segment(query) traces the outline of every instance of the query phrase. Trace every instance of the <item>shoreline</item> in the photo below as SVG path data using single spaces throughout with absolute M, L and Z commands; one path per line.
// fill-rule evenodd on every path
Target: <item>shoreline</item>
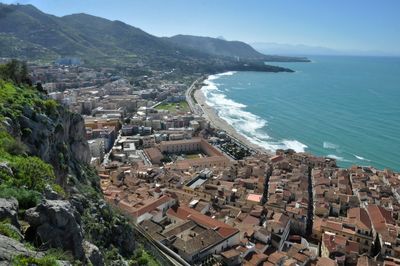
M 203 86 L 197 86 L 193 85 L 189 88 L 188 93 L 190 98 L 193 93 L 193 97 L 197 103 L 193 103 L 193 104 L 197 110 L 191 110 L 195 112 L 201 109 L 201 113 L 196 114 L 200 115 L 210 122 L 210 124 L 213 128 L 218 129 L 224 131 L 231 137 L 237 140 L 237 141 L 258 153 L 261 153 L 269 155 L 274 155 L 273 152 L 251 142 L 250 140 L 240 133 L 226 121 L 220 117 L 219 117 L 213 107 L 209 106 L 206 102 L 206 98 L 201 90 Z M 202 83 L 203 81 L 208 79 L 208 76 L 203 79 L 198 80 L 197 82 Z M 189 98 L 190 102 L 193 99 Z

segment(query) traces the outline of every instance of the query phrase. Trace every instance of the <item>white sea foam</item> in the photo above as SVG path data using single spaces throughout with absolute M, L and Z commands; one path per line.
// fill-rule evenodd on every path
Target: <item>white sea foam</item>
M 236 73 L 236 71 L 227 71 L 227 72 L 216 74 L 216 76 L 228 76 L 232 75 Z
M 296 140 L 284 140 L 283 143 L 285 146 L 296 151 L 297 152 L 304 152 L 307 147 L 308 146 Z
M 323 148 L 328 149 L 336 149 L 340 146 L 338 145 L 336 145 L 336 144 L 325 141 L 323 143 Z
M 334 159 L 338 161 L 345 162 L 352 162 L 349 160 L 345 159 L 342 157 L 336 155 L 330 154 L 325 157 L 329 158 Z
M 296 140 L 290 140 L 274 141 L 263 129 L 267 124 L 266 120 L 245 110 L 246 105 L 236 102 L 232 99 L 228 99 L 221 89 L 220 90 L 214 80 L 223 75 L 233 75 L 235 72 L 227 72 L 222 74 L 212 75 L 204 82 L 205 86 L 203 86 L 202 91 L 205 96 L 207 104 L 215 109 L 219 117 L 223 119 L 251 142 L 268 150 L 274 151 L 278 149 L 292 149 L 298 152 L 304 152 L 306 145 Z
M 359 156 L 355 154 L 352 154 L 359 160 L 371 162 L 369 161 L 372 161 L 361 156 Z

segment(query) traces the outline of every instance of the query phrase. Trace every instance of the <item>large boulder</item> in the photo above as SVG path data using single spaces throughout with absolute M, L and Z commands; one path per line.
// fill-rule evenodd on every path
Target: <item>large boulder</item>
M 18 217 L 18 201 L 14 198 L 4 199 L 6 198 L 0 198 L 0 221 L 2 220 L 9 219 L 12 224 L 16 227 L 19 228 Z
M 104 266 L 104 261 L 103 256 L 97 246 L 87 241 L 84 241 L 83 248 L 84 246 L 85 255 L 88 262 L 89 260 L 91 264 L 95 266 Z
M 79 214 L 68 201 L 62 200 L 44 200 L 42 203 L 35 207 L 27 210 L 25 214 L 25 218 L 30 225 L 29 234 L 32 239 L 38 242 L 38 244 L 53 248 L 61 248 L 67 250 L 71 250 L 75 258 L 80 259 L 84 258 L 83 239 L 83 235 L 80 224 L 80 216 Z
M 43 256 L 44 255 L 40 252 L 35 252 L 26 248 L 23 244 L 18 241 L 0 234 L 0 265 L 2 261 L 9 261 L 14 257 L 19 255 L 39 257 Z

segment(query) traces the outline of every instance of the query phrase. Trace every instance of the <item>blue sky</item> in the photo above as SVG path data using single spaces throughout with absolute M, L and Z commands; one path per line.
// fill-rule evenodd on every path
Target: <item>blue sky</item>
M 34 5 L 45 12 L 59 16 L 82 12 L 114 20 L 119 20 L 142 29 L 157 36 L 171 36 L 177 34 L 187 34 L 216 37 L 222 36 L 229 40 L 240 40 L 248 42 L 270 42 L 294 44 L 302 44 L 328 47 L 336 49 L 367 50 L 373 50 L 400 55 L 400 0 L 336 0 L 332 1 L 318 0 L 208 0 L 64 0 L 39 0 L 1 1 L 7 3 L 29 3 Z

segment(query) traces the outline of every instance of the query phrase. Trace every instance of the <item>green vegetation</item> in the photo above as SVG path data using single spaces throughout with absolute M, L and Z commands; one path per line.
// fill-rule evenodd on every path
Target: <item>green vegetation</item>
M 7 197 L 15 197 L 18 201 L 22 209 L 33 207 L 42 199 L 41 194 L 47 185 L 52 186 L 55 191 L 63 195 L 64 191 L 59 185 L 55 184 L 55 175 L 52 166 L 46 163 L 37 157 L 27 155 L 28 149 L 22 141 L 10 135 L 6 130 L 2 124 L 0 128 L 0 195 Z M 0 65 L 0 122 L 5 121 L 7 117 L 12 122 L 17 121 L 26 109 L 31 110 L 32 114 L 44 113 L 50 115 L 57 113 L 58 104 L 52 100 L 48 100 L 36 89 L 25 83 L 27 80 L 26 65 L 14 60 L 5 65 Z M 21 135 L 27 137 L 32 133 L 28 127 L 21 130 Z M 13 126 L 13 130 L 18 129 L 18 127 Z
M 5 197 L 15 197 L 18 201 L 22 209 L 33 207 L 41 200 L 41 194 L 44 190 L 47 184 L 50 184 L 56 191 L 60 192 L 64 191 L 59 186 L 55 184 L 55 176 L 52 167 L 36 157 L 28 156 L 23 152 L 24 150 L 23 145 L 13 138 L 5 131 L 0 129 L 0 162 L 4 166 L 0 168 L 0 194 Z
M 21 188 L 41 192 L 43 191 L 46 185 L 54 183 L 55 177 L 52 167 L 48 164 L 44 163 L 41 159 L 31 156 L 26 156 L 22 151 L 24 150 L 23 145 L 13 138 L 6 132 L 4 130 L 0 130 L 0 160 L 5 166 L 0 169 L 0 176 L 1 184 L 0 188 Z M 18 149 L 14 149 L 14 147 L 19 147 Z
M 3 79 L 7 80 L 7 79 L 11 80 L 17 84 L 26 83 L 26 84 L 30 84 L 30 80 L 28 76 L 28 68 L 26 63 L 13 59 L 8 63 L 4 65 L 0 65 L 0 78 Z
M 11 225 L 10 221 L 5 220 L 5 221 L 0 222 L 0 234 L 1 234 L 14 239 L 18 241 L 22 240 L 20 235 Z
M 66 252 L 61 249 L 53 249 L 53 248 L 46 251 L 44 256 L 42 257 L 33 257 L 21 255 L 15 256 L 12 260 L 11 265 L 20 266 L 56 266 L 61 265 L 56 261 L 68 261 L 72 263 L 74 264 L 72 265 L 81 265 L 79 261 L 75 261 L 71 253 L 70 252 Z M 25 242 L 25 246 L 30 246 L 30 244 Z M 31 247 L 34 252 L 35 248 Z
M 0 51 L 0 57 L 7 56 L 5 57 L 15 58 L 19 57 L 25 60 L 35 61 L 38 63 L 49 63 L 53 61 L 58 57 L 55 53 L 48 49 L 42 46 L 31 43 L 31 42 L 20 39 L 10 34 L 4 33 L 0 33 L 0 47 L 3 47 Z
M 51 255 L 47 255 L 41 258 L 28 257 L 21 255 L 17 255 L 19 256 L 14 257 L 11 265 L 20 266 L 29 266 L 33 265 L 38 266 L 56 266 L 60 265 L 57 262 L 57 258 Z
M 0 65 L 0 121 L 7 117 L 14 119 L 18 118 L 22 113 L 25 108 L 29 108 L 36 113 L 43 113 L 49 115 L 54 115 L 56 112 L 59 105 L 54 100 L 46 99 L 44 95 L 37 92 L 42 92 L 39 85 L 36 89 L 25 82 L 30 83 L 26 71 L 26 65 L 17 61 L 13 60 L 5 65 Z
M 23 188 L 15 188 L 4 185 L 0 185 L 0 195 L 5 198 L 9 198 L 13 197 L 16 198 L 19 204 L 20 209 L 28 209 L 35 206 L 39 203 L 42 198 L 42 197 L 41 193 Z
M 166 110 L 172 113 L 183 112 L 189 112 L 190 110 L 188 103 L 185 101 L 181 101 L 177 103 L 163 103 L 157 106 L 156 107 L 157 110 Z
M 196 159 L 201 158 L 200 154 L 187 154 L 183 157 L 185 157 L 185 159 Z
M 135 254 L 131 260 L 129 261 L 129 265 L 132 266 L 141 265 L 156 266 L 160 266 L 160 265 L 153 256 L 151 256 L 148 252 L 143 249 L 143 247 L 139 247 L 135 252 Z

